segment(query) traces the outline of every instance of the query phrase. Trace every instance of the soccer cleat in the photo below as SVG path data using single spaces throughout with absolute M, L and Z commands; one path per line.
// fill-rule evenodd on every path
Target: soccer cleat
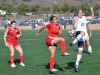
M 64 56 L 69 56 L 69 53 L 65 52 L 61 55 Z
M 54 68 L 48 71 L 51 73 L 54 73 L 58 71 L 58 70 Z
M 69 45 L 69 46 L 73 46 L 73 44 L 70 40 Z
M 12 68 L 16 68 L 16 66 L 14 63 L 12 64 L 11 65 Z
M 75 65 L 75 71 L 78 72 L 79 70 L 79 66 L 75 64 L 74 67 Z
M 25 65 L 22 61 L 20 64 L 21 66 L 25 66 Z

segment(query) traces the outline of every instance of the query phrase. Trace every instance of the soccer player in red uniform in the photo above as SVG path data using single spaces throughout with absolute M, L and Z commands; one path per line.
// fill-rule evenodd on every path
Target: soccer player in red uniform
M 62 55 L 65 56 L 69 55 L 70 54 L 66 52 L 66 43 L 64 38 L 63 37 L 59 37 L 58 34 L 62 35 L 62 28 L 61 24 L 58 24 L 58 20 L 56 16 L 51 16 L 50 21 L 52 21 L 48 24 L 42 27 L 37 31 L 36 36 L 39 36 L 39 33 L 43 30 L 47 28 L 48 30 L 48 32 L 46 36 L 46 44 L 49 50 L 51 55 L 50 56 L 49 63 L 50 61 L 50 72 L 56 72 L 57 71 L 54 67 L 55 60 L 54 56 L 55 58 L 56 47 L 57 49 L 57 44 L 60 43 L 60 46 L 62 51 Z
M 20 56 L 19 59 L 20 57 L 20 64 L 21 66 L 25 66 L 24 62 L 23 64 L 24 57 L 22 48 L 19 43 L 18 40 L 18 38 L 22 36 L 22 34 L 20 30 L 16 27 L 16 22 L 15 21 L 11 21 L 11 27 L 9 27 L 6 31 L 4 35 L 4 39 L 5 45 L 6 46 L 8 47 L 11 53 L 10 56 L 11 67 L 15 68 L 16 66 L 14 63 L 14 51 L 15 53 L 14 48 L 19 52 Z M 8 39 L 5 38 L 8 37 Z

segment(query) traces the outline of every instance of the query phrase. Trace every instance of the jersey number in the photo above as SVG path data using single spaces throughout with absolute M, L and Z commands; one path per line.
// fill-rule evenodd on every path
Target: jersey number
M 82 24 L 81 22 L 81 26 L 85 26 L 85 25 L 84 21 Z

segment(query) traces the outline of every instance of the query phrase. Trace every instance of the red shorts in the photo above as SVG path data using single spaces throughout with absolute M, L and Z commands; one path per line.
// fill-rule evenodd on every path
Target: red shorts
M 52 46 L 58 46 L 55 44 L 53 44 L 53 41 L 55 37 L 51 36 L 46 36 L 46 44 L 49 50 Z
M 14 45 L 12 46 L 16 47 L 20 45 L 18 41 L 18 40 L 14 41 L 8 41 L 9 46 L 10 45 Z

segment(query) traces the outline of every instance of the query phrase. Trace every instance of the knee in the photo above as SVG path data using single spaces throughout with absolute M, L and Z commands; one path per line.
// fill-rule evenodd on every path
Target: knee
M 14 51 L 11 51 L 11 54 L 9 55 L 14 56 Z
M 53 55 L 52 53 L 50 57 L 55 57 L 55 53 Z
M 64 39 L 63 37 L 61 41 L 65 41 L 65 37 Z
M 25 55 L 23 53 L 23 51 L 19 52 L 20 53 L 20 57 L 21 56 Z
M 78 54 L 81 55 L 82 55 L 83 49 L 84 48 L 80 47 L 78 49 Z
M 80 33 L 82 34 L 83 37 L 85 34 L 85 32 Z
M 49 57 L 55 57 L 55 53 L 51 53 L 51 56 Z

